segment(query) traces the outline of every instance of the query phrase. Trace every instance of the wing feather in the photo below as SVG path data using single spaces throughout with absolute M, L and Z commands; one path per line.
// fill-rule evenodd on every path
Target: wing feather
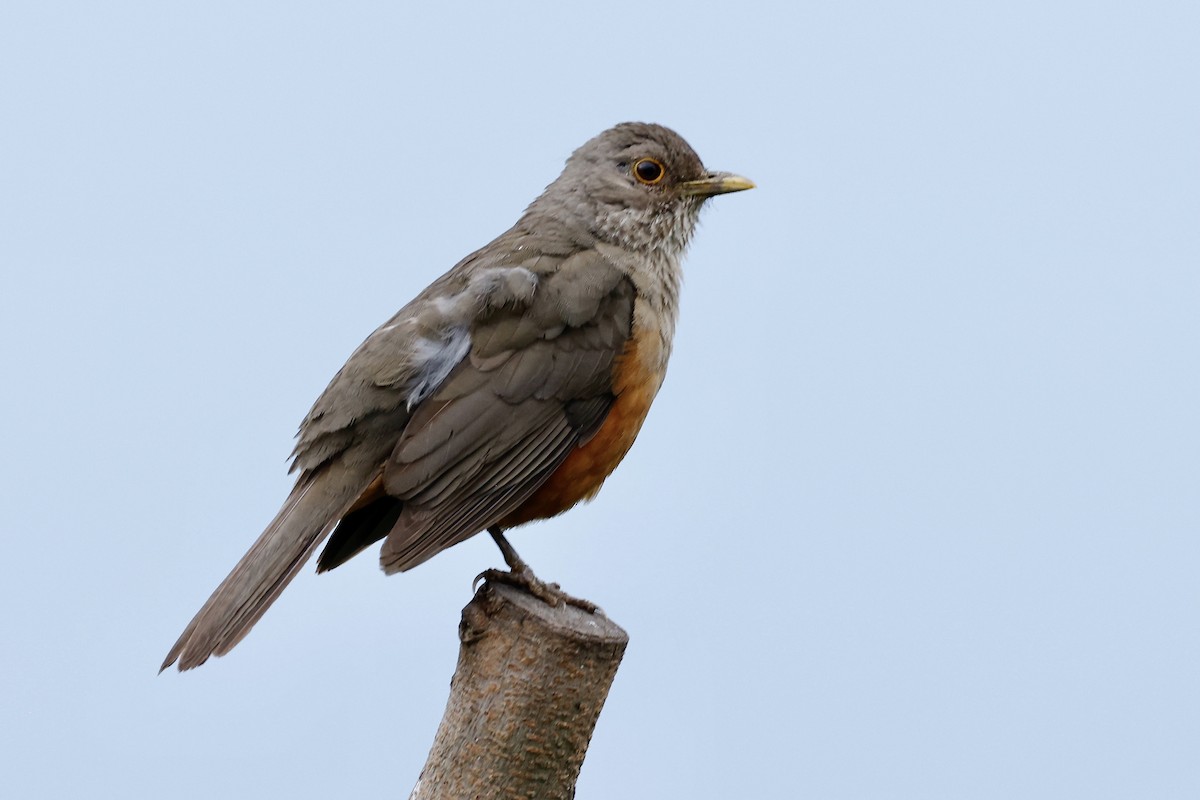
M 627 278 L 605 262 L 567 259 L 558 273 L 542 279 L 538 296 L 519 315 L 498 313 L 479 326 L 470 354 L 457 366 L 438 391 L 416 409 L 384 470 L 386 493 L 403 501 L 404 506 L 380 554 L 385 572 L 404 571 L 505 518 L 533 494 L 575 448 L 587 440 L 603 422 L 613 402 L 613 366 L 632 330 L 634 288 Z M 535 336 L 528 328 L 528 319 L 540 319 L 542 335 Z

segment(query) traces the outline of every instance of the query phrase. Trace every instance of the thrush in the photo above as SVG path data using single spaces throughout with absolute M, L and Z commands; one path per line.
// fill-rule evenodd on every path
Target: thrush
M 497 540 L 513 580 L 548 593 L 502 535 L 509 528 L 562 513 L 594 495 L 632 446 L 665 375 L 676 325 L 683 255 L 694 232 L 702 205 L 711 196 L 753 188 L 753 182 L 734 174 L 708 171 L 684 138 L 659 124 L 623 123 L 603 132 L 573 152 L 563 170 L 508 231 L 455 265 L 368 337 L 341 368 L 300 425 L 291 465 L 299 477 L 280 511 L 184 630 L 162 664 L 187 670 L 228 652 L 243 638 L 324 540 L 317 571 L 332 569 L 381 539 L 381 567 L 388 574 L 410 569 L 485 529 Z

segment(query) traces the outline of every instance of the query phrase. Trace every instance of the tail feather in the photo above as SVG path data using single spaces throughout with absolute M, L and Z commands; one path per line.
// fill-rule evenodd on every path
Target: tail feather
M 327 467 L 315 473 L 303 476 L 277 515 L 187 626 L 164 660 L 160 672 L 178 661 L 180 671 L 202 665 L 209 657 L 225 655 L 244 637 L 296 574 L 370 481 L 365 471 L 360 481 L 348 476 L 344 467 L 331 469 Z
M 387 536 L 396 523 L 403 508 L 403 501 L 390 497 L 385 497 L 345 515 L 334 530 L 318 559 L 317 572 L 324 572 L 339 566 L 371 545 Z

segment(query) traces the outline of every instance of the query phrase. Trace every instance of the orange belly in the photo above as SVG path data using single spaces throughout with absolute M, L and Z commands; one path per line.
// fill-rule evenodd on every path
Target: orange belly
M 647 359 L 640 356 L 637 339 L 631 338 L 614 367 L 613 388 L 616 398 L 604 422 L 588 442 L 574 450 L 551 476 L 528 500 L 498 523 L 503 529 L 560 514 L 582 501 L 591 499 L 630 449 L 644 421 L 662 380 L 662 375 L 646 366 Z

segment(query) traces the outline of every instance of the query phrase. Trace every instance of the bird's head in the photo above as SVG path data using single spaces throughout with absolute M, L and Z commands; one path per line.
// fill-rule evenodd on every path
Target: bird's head
M 635 250 L 666 248 L 681 254 L 691 237 L 704 201 L 715 195 L 754 188 L 754 183 L 736 174 L 706 170 L 698 155 L 682 137 L 663 125 L 630 122 L 611 127 L 579 147 L 568 160 L 563 172 L 528 209 L 532 213 L 549 214 L 602 240 Z

